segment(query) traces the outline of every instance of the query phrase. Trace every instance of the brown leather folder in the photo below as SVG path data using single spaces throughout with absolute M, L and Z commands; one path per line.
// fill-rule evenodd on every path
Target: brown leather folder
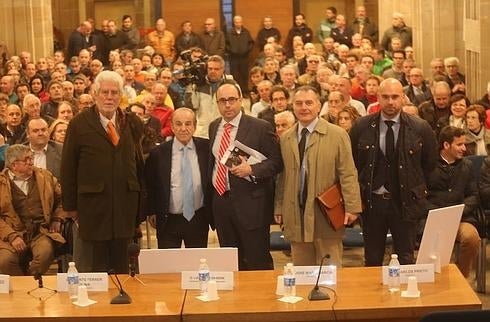
M 324 216 L 329 222 L 333 229 L 336 231 L 344 226 L 345 210 L 342 196 L 341 191 L 341 187 L 339 183 L 333 185 L 316 197 L 316 199 Z

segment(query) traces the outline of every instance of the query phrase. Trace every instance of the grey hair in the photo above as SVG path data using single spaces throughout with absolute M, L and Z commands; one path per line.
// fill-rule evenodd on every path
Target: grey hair
M 23 100 L 23 106 L 26 106 L 28 101 L 33 100 L 37 101 L 37 102 L 41 103 L 40 99 L 35 95 L 30 93 L 26 95 Z
M 12 165 L 15 161 L 17 161 L 26 154 L 30 152 L 31 152 L 30 147 L 26 145 L 19 144 L 15 144 L 8 147 L 5 153 L 5 166 L 10 169 Z
M 122 77 L 116 72 L 106 70 L 108 71 L 103 71 L 98 74 L 94 81 L 93 88 L 94 92 L 96 93 L 99 91 L 100 87 L 103 82 L 110 82 L 118 84 L 119 92 L 123 94 L 123 85 L 124 83 Z
M 283 111 L 274 115 L 274 119 L 275 121 L 281 118 L 285 118 L 290 124 L 294 124 L 296 121 L 294 114 L 290 111 L 288 110 L 284 110 L 286 111 Z

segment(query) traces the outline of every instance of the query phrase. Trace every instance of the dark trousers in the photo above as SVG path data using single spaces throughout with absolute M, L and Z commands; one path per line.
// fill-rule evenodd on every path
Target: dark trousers
M 158 248 L 162 249 L 173 248 L 181 248 L 182 242 L 183 240 L 186 248 L 206 248 L 208 243 L 208 237 L 209 225 L 202 207 L 201 209 L 196 212 L 193 218 L 189 221 L 181 214 L 170 214 L 162 218 L 157 221 L 157 230 Z
M 273 270 L 273 264 L 272 257 L 270 253 L 270 228 L 267 220 L 264 220 L 264 226 L 254 229 L 246 229 L 240 225 L 232 201 L 228 192 L 221 197 L 215 192 L 213 198 L 213 208 L 215 223 L 219 241 L 221 247 L 238 247 L 239 270 Z
M 99 241 L 85 240 L 81 239 L 78 234 L 78 229 L 77 225 L 73 225 L 74 241 L 74 259 L 79 272 L 106 272 L 113 271 L 116 273 L 127 274 L 129 270 L 128 246 L 132 238 L 122 239 L 115 239 Z
M 401 216 L 401 212 L 396 205 L 396 201 L 392 199 L 384 199 L 383 196 L 372 194 L 372 209 L 370 213 L 362 218 L 363 224 L 363 234 L 365 246 L 365 266 L 382 266 L 385 252 L 386 237 L 388 230 L 391 232 L 393 240 L 393 252 L 397 254 L 400 264 L 414 264 L 414 254 L 416 235 L 416 224 L 411 222 L 404 221 Z
M 248 60 L 248 56 L 243 57 L 230 57 L 230 72 L 233 76 L 235 80 L 239 85 L 242 91 L 242 93 L 247 94 L 248 92 L 248 81 L 249 75 Z

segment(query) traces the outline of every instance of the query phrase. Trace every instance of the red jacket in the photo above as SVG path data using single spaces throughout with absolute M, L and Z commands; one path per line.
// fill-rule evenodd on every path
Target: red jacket
M 165 106 L 158 106 L 160 107 L 155 107 L 155 108 L 151 114 L 151 115 L 155 117 L 160 121 L 161 125 L 161 136 L 164 138 L 171 136 L 173 136 L 173 132 L 171 128 L 171 116 L 173 112 L 174 111 L 170 108 Z

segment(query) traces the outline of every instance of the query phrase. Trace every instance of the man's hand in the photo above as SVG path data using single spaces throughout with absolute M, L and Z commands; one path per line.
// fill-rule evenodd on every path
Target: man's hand
M 79 226 L 78 219 L 79 221 L 78 211 L 74 210 L 76 211 L 66 211 L 66 214 L 67 218 L 71 218 L 73 220 L 77 227 Z
M 353 214 L 348 212 L 345 212 L 344 223 L 344 225 L 350 225 L 354 223 L 357 220 L 358 216 L 357 214 Z
M 281 225 L 283 223 L 282 218 L 282 214 L 274 214 L 274 219 L 277 224 Z
M 234 175 L 238 177 L 243 178 L 250 176 L 252 173 L 252 169 L 250 165 L 248 164 L 246 159 L 242 156 L 240 156 L 240 157 L 242 161 L 239 165 L 235 166 L 230 169 L 230 172 Z
M 155 228 L 156 230 L 156 215 L 151 215 L 147 217 L 147 220 L 151 227 Z
M 21 237 L 16 237 L 12 242 L 11 244 L 15 250 L 19 253 L 21 253 L 26 250 L 27 247 L 25 243 Z
M 50 225 L 49 232 L 52 233 L 59 233 L 61 230 L 61 222 L 57 221 L 53 221 Z

